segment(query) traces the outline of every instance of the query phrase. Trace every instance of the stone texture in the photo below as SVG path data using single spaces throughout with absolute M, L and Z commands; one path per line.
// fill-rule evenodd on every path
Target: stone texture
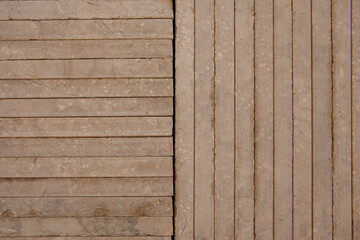
M 0 21 L 0 40 L 39 40 L 92 39 L 143 39 L 162 38 L 173 39 L 172 19 L 140 19 L 138 20 L 79 20 L 31 21 Z
M 161 156 L 168 157 L 173 155 L 172 137 L 131 137 L 125 138 L 11 138 L 10 139 L 4 138 L 0 139 L 0 156 L 5 158 L 12 157 L 18 158 L 21 157 L 75 157 L 125 157 L 132 156 L 136 157 L 153 156 Z
M 60 197 L 56 198 L 0 198 L 0 218 L 19 217 L 104 217 L 135 216 L 172 216 L 172 199 L 169 197 L 88 197 L 75 197 L 67 198 Z
M 65 60 L 36 60 L 28 61 L 24 60 L 14 61 L 0 61 L 0 79 L 38 79 L 61 78 L 123 78 L 160 77 L 167 78 L 172 77 L 172 58 L 166 58 L 164 59 L 99 59 Z
M 173 174 L 173 165 L 171 157 L 86 157 L 82 158 L 0 158 L 0 164 L 3 168 L 0 168 L 0 176 L 3 178 L 46 178 L 55 177 L 59 178 L 64 177 L 120 177 L 171 177 Z
M 152 79 L 148 78 L 144 79 L 136 79 L 79 79 L 73 80 L 65 79 L 55 80 L 57 79 L 31 80 L 0 80 L 0 98 L 69 98 L 92 97 L 148 97 L 152 96 L 157 97 L 164 96 L 173 97 L 173 79 L 168 78 L 162 79 Z
M 49 41 L 0 41 L 0 60 L 25 59 L 67 59 L 90 58 L 147 58 L 172 57 L 172 41 L 167 39 L 148 40 L 139 39 L 135 40 L 71 40 Z
M 38 1 L 34 0 L 20 1 L 4 0 L 0 2 L 0 19 L 3 20 L 26 19 L 94 19 L 104 18 L 102 19 L 131 18 L 173 18 L 172 0 L 120 0 L 114 1 L 92 0 L 67 0 L 45 1 Z
M 0 137 L 106 137 L 139 136 L 172 136 L 172 117 L 115 117 L 109 118 L 101 117 L 99 118 L 4 118 L 0 119 Z
M 6 179 L 0 179 L 0 187 L 1 197 L 96 197 L 106 197 L 143 196 L 172 196 L 173 192 L 172 177 L 164 177 L 162 178 L 36 178 L 26 179 L 22 178 Z
M 173 104 L 171 98 L 78 98 L 76 99 L 4 99 L 0 101 L 0 115 L 3 117 L 70 117 L 115 116 L 171 116 L 173 111 Z

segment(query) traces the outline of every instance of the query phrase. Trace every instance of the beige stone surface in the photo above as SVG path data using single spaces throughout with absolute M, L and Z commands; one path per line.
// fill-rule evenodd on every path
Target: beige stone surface
M 77 79 L 75 80 L 65 79 L 23 80 L 0 80 L 0 98 L 59 98 L 100 97 L 135 97 L 166 96 L 170 97 L 173 96 L 173 79 L 168 78 L 162 79 L 150 79 L 152 78 L 140 79 L 133 78 L 131 79 Z
M 235 239 L 254 239 L 254 169 L 254 106 L 254 89 L 255 85 L 254 72 L 254 0 L 236 0 L 235 3 L 235 80 L 235 117 L 235 155 L 234 172 L 235 190 L 234 194 L 235 208 L 234 225 Z
M 100 218 L 94 217 L 92 218 L 22 218 L 0 219 L 0 236 L 21 236 L 21 235 L 34 237 L 45 236 L 122 236 L 126 237 L 137 236 L 152 236 L 157 235 L 164 236 L 168 236 L 172 235 L 172 217 L 126 217 Z
M 31 21 L 0 21 L 0 40 L 46 40 L 99 39 L 143 39 L 162 38 L 173 39 L 172 19 L 139 19 L 137 20 L 73 20 Z
M 0 239 L 17 240 L 170 240 L 173 233 L 173 145 L 173 100 L 174 90 L 173 67 L 173 8 L 171 0 L 37 0 L 15 1 L 0 1 L 0 166 Z
M 194 209 L 194 123 L 194 89 L 195 73 L 194 69 L 195 65 L 194 58 L 194 13 L 195 0 L 176 0 L 176 15 L 175 19 L 176 23 L 175 53 L 176 57 L 175 64 L 175 76 L 176 80 L 175 91 L 175 114 L 176 118 L 175 125 L 175 181 L 175 212 L 174 233 L 176 240 L 189 239 L 193 239 L 194 235 L 194 219 L 193 215 Z
M 312 146 L 312 63 L 311 14 L 311 0 L 305 1 L 297 1 L 293 2 L 293 11 L 296 13 L 293 18 L 293 119 L 293 147 L 293 189 L 294 195 L 293 199 L 294 203 L 293 208 L 293 231 L 294 239 L 312 239 Z
M 360 129 L 360 61 L 360 19 L 355 17 L 360 15 L 360 2 L 355 0 L 352 3 L 352 38 L 352 106 L 352 217 L 353 223 L 352 227 L 354 239 L 360 238 L 360 131 L 357 129 Z
M 172 196 L 173 190 L 172 177 L 164 177 L 160 178 L 32 178 L 28 179 L 24 178 L 4 179 L 0 179 L 0 187 L 1 197 L 83 197 L 126 197 L 139 196 L 143 197 L 162 196 Z
M 235 56 L 234 31 L 235 25 L 234 17 L 235 11 L 233 2 L 225 0 L 217 0 L 215 3 L 216 12 L 215 19 L 215 70 L 215 130 L 215 194 L 215 239 L 231 240 L 235 238 L 234 217 L 235 206 L 234 201 L 234 177 L 235 148 L 234 143 L 235 133 L 235 113 L 234 109 L 235 105 L 235 95 L 234 91 L 235 81 L 234 67 L 235 63 Z
M 173 112 L 173 104 L 171 98 L 77 98 L 75 99 L 4 99 L 0 101 L 0 115 L 3 117 L 70 117 L 115 116 L 171 116 Z
M 84 0 L 66 0 L 44 1 L 31 0 L 23 1 L 2 0 L 0 3 L 0 20 L 28 19 L 97 19 L 101 18 L 105 19 L 128 18 L 173 18 L 172 0 L 120 0 L 114 1 L 92 0 L 88 1 Z
M 167 78 L 172 77 L 172 58 L 163 58 L 161 59 L 99 59 L 65 60 L 36 60 L 28 61 L 24 60 L 14 61 L 0 61 L 0 79 L 26 79 L 73 78 L 123 78 L 160 77 Z
M 292 213 L 293 204 L 292 200 L 293 196 L 293 168 L 293 148 L 288 146 L 293 146 L 293 92 L 292 90 L 293 86 L 292 75 L 293 71 L 292 64 L 292 53 L 293 49 L 292 40 L 292 0 L 274 0 L 274 10 L 274 71 L 274 124 L 274 187 L 274 239 L 292 239 L 293 234 L 292 223 Z
M 0 198 L 0 214 L 1 218 L 8 217 L 108 217 L 131 216 L 172 216 L 172 201 L 171 197 L 86 197 L 73 197 L 69 198 L 59 197 L 57 198 Z
M 313 115 L 312 119 L 313 129 L 312 138 L 313 150 L 313 189 L 312 187 L 313 195 L 312 203 L 313 205 L 313 239 L 327 239 L 332 238 L 332 166 L 332 118 L 332 72 L 331 25 L 331 3 L 325 0 L 321 1 L 313 2 L 312 9 L 312 24 L 313 28 L 312 43 L 312 68 L 313 80 L 312 87 L 313 91 L 312 106 Z
M 351 45 L 351 2 L 334 1 L 332 8 L 332 43 L 333 69 L 332 67 L 333 93 L 332 99 L 333 103 L 332 110 L 333 125 L 332 127 L 333 139 L 333 193 L 333 239 L 352 239 L 352 146 L 352 114 L 352 73 L 351 64 L 352 60 Z
M 3 178 L 25 178 L 74 177 L 130 177 L 171 177 L 173 174 L 173 163 L 171 157 L 85 157 L 81 158 L 0 158 L 0 164 L 3 168 L 0 168 L 0 176 Z
M 214 32 L 214 0 L 208 0 L 200 2 L 195 0 L 195 50 L 194 54 L 195 62 L 195 81 L 194 88 L 195 92 L 194 121 L 194 141 L 194 173 L 195 177 L 194 182 L 194 196 L 195 200 L 194 205 L 194 226 L 196 226 L 194 233 L 194 239 L 214 239 L 214 229 L 213 225 L 215 216 L 214 211 L 214 166 L 214 143 L 215 136 L 214 115 L 215 117 L 214 106 L 215 101 L 213 98 L 215 87 L 214 55 L 215 51 L 214 45 L 215 39 Z
M 255 116 L 254 120 L 255 124 L 255 172 L 254 177 L 255 183 L 255 205 L 254 210 L 255 214 L 254 219 L 256 239 L 263 240 L 273 239 L 274 217 L 273 209 L 274 205 L 273 193 L 274 193 L 274 138 L 274 61 L 274 42 L 273 33 L 274 29 L 273 6 L 272 2 L 264 0 L 255 1 L 255 61 Z
M 168 157 L 173 155 L 173 150 L 172 137 L 123 137 L 121 138 L 12 138 L 8 139 L 4 138 L 0 138 L 0 157 L 13 157 L 17 158 L 22 157 L 103 157 L 126 157 L 130 156 L 134 157 L 157 156 L 163 156 Z
M 100 117 L 95 118 L 0 118 L 0 137 L 86 137 L 108 137 L 131 136 L 172 136 L 172 117 L 114 117 L 110 118 Z
M 172 57 L 172 41 L 168 39 L 147 40 L 139 39 L 134 40 L 78 40 L 40 41 L 0 41 L 0 60 L 25 59 L 66 59 L 93 58 L 149 58 Z
M 39 239 L 44 240 L 171 240 L 171 237 L 105 237 L 101 236 L 103 237 L 42 237 Z M 3 240 L 32 240 L 35 238 L 31 237 L 2 237 Z

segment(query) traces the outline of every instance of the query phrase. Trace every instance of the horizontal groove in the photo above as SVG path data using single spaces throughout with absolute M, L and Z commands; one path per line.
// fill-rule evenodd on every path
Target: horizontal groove
M 135 79 L 145 79 L 143 80 L 150 79 L 162 79 L 164 80 L 173 79 L 173 76 L 161 77 L 155 77 L 157 76 L 151 77 L 145 77 L 147 76 L 141 77 L 133 77 L 130 76 L 126 77 L 102 77 L 90 78 L 86 77 L 68 78 L 63 78 L 65 77 L 59 78 L 18 78 L 14 79 L 8 78 L 0 78 L 0 81 L 5 81 L 10 80 L 8 81 L 23 80 L 75 80 L 79 79 L 84 80 L 100 80 L 105 79 L 109 80 L 113 80 L 130 79 L 128 80 Z
M 79 96 L 73 97 L 32 97 L 24 98 L 20 97 L 16 98 L 1 98 L 0 96 L 0 101 L 3 100 L 27 100 L 31 99 L 35 100 L 44 99 L 119 99 L 124 98 L 129 99 L 148 98 L 153 98 L 151 99 L 159 98 L 157 99 L 166 98 L 171 98 L 174 96 L 139 96 L 135 95 L 137 96 L 115 96 L 97 97 L 98 96 L 90 97 L 77 97 Z
M 108 60 L 124 60 L 129 59 L 134 60 L 139 59 L 143 60 L 160 59 L 173 59 L 173 57 L 171 56 L 163 56 L 161 57 L 129 57 L 111 58 L 106 58 L 102 57 L 96 58 L 43 58 L 25 59 L 0 59 L 0 63 L 2 61 L 39 61 L 43 60 L 50 61 L 55 60 L 53 61 L 66 60 Z
M 44 118 L 46 119 L 50 119 L 50 118 L 54 119 L 58 119 L 59 117 L 4 117 L 0 117 L 0 119 L 14 119 L 12 118 L 20 119 L 25 118 L 23 119 L 33 118 L 40 119 L 40 120 Z M 103 117 L 99 116 L 91 117 L 84 116 L 80 117 L 75 117 L 69 116 L 71 117 L 60 117 L 61 118 L 68 118 L 69 120 L 74 119 L 78 119 L 76 118 L 82 119 L 84 118 L 95 119 L 103 118 L 106 119 L 110 117 Z M 144 118 L 154 119 L 163 118 L 167 118 L 169 119 L 173 117 L 171 116 L 140 116 L 142 117 L 137 117 L 141 119 Z M 129 118 L 133 119 L 133 116 L 129 117 L 125 117 L 121 116 L 117 117 L 112 116 L 109 118 L 118 118 L 120 119 L 125 118 L 123 119 Z
M 24 116 L 16 117 L 0 117 L 0 119 L 14 119 L 29 118 L 33 119 L 34 118 L 104 118 L 104 117 L 108 118 L 131 117 L 172 117 L 173 115 L 173 114 L 171 115 L 130 115 L 112 116 L 40 116 L 22 117 Z
M 91 38 L 85 39 L 77 39 L 79 38 L 73 39 L 10 39 L 8 40 L 4 39 L 0 39 L 0 41 L 14 41 L 18 42 L 37 41 L 73 41 L 88 40 L 99 41 L 103 41 L 122 40 L 152 40 L 173 40 L 173 38 L 159 38 L 153 37 L 155 38 L 115 38 L 117 39 L 111 38 L 103 38 L 89 39 Z
M 43 179 L 52 179 L 50 180 L 57 179 L 93 179 L 97 178 L 102 179 L 144 179 L 172 179 L 173 175 L 168 175 L 170 176 L 139 176 L 113 177 L 94 177 L 90 176 L 86 177 L 44 177 L 1 177 L 0 175 L 0 180 L 10 180 L 8 181 L 16 180 L 20 180 L 22 179 L 27 180 L 32 179 L 36 180 Z M 0 193 L 0 198 L 2 198 L 1 194 Z
M 149 216 L 140 215 L 136 216 L 132 215 L 127 215 L 107 216 L 80 216 L 74 215 L 72 216 L 58 216 L 60 217 L 52 216 L 23 216 L 17 217 L 19 216 L 4 217 L 0 217 L 0 219 L 32 219 L 36 218 L 47 219 L 60 219 L 58 218 L 65 219 L 73 218 L 90 219 L 97 219 L 116 218 L 168 218 L 173 217 L 173 215 L 159 215 Z M 24 236 L 19 236 L 19 238 L 22 238 Z M 9 238 L 14 238 L 13 236 Z M 2 238 L 1 236 L 0 239 Z
M 22 117 L 0 117 L 0 119 L 5 119 L 7 118 L 12 119 L 17 118 L 102 118 L 106 117 L 106 118 L 131 117 L 171 117 L 174 115 L 172 114 L 170 115 L 130 115 L 112 116 L 40 116 Z
M 136 197 L 140 197 L 147 198 L 152 197 L 156 198 L 161 197 L 173 197 L 174 195 L 136 195 L 137 196 L 131 195 L 120 195 L 122 196 L 117 195 L 111 196 L 107 195 L 106 197 L 119 198 L 125 198 Z M 50 197 L 46 196 L 40 197 L 40 198 L 44 199 L 49 198 L 76 198 L 80 197 L 85 198 L 95 198 L 99 197 L 103 198 L 106 196 L 100 196 L 89 195 L 85 196 L 52 196 Z M 20 199 L 38 198 L 40 196 L 20 196 L 12 197 L 0 196 L 0 198 L 9 199 L 17 198 Z
M 114 157 L 114 156 L 108 156 L 98 155 L 100 156 L 94 155 L 88 155 L 84 156 L 70 156 L 72 157 L 66 156 L 28 156 L 22 156 L 10 157 L 6 157 L 0 156 L 0 158 L 18 158 L 16 159 L 23 158 L 101 158 Z M 141 158 L 150 157 L 154 157 L 154 155 L 151 156 L 147 155 L 118 155 L 120 156 L 116 156 L 115 157 L 128 158 L 137 157 Z M 173 155 L 160 155 L 157 157 L 165 157 L 172 158 L 175 156 Z
M 170 134 L 168 135 L 146 135 L 126 136 L 121 135 L 117 136 L 36 136 L 12 137 L 6 137 L 0 136 L 0 139 L 55 139 L 53 138 L 60 139 L 68 139 L 87 138 L 93 139 L 102 138 L 157 138 L 172 137 L 172 135 Z
M 135 20 L 172 20 L 175 18 L 171 17 L 142 17 L 138 18 L 134 17 L 135 18 L 63 18 L 49 19 L 43 18 L 45 19 L 0 19 L 0 22 L 4 22 L 23 21 L 32 21 L 36 22 L 43 21 L 87 21 L 98 20 L 102 20 L 106 21 L 107 20 L 112 21 L 116 20 L 120 21 L 124 20 L 128 21 Z M 44 0 L 46 1 L 48 0 Z
M 72 38 L 54 39 L 40 39 L 36 38 L 32 39 L 0 39 L 0 41 L 53 41 L 58 40 L 56 41 L 66 40 L 70 41 L 71 40 L 173 40 L 173 37 L 169 38 L 167 37 L 163 38 L 159 38 L 156 37 L 152 38 Z

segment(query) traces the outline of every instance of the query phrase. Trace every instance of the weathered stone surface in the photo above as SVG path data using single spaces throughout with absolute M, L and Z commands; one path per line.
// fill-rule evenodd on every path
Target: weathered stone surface
M 83 197 L 105 197 L 109 196 L 113 197 L 130 196 L 172 196 L 173 192 L 172 177 L 164 177 L 162 178 L 43 178 L 21 179 L 17 178 L 13 179 L 0 179 L 0 197 Z
M 22 1 L 2 0 L 0 3 L 0 19 L 3 20 L 26 19 L 97 19 L 101 18 L 105 19 L 130 18 L 173 18 L 172 0 L 120 0 L 114 1 L 92 0 L 88 1 L 84 0 L 67 0 L 45 1 L 40 1 L 32 0 Z
M 126 157 L 136 157 L 155 156 L 153 157 L 163 156 L 167 157 L 173 155 L 172 146 L 172 137 L 131 137 L 129 138 L 12 138 L 8 139 L 4 138 L 0 139 L 0 157 L 16 157 L 14 158 L 25 157 L 38 158 L 45 157 Z
M 172 199 L 169 197 L 74 197 L 66 198 L 58 197 L 56 198 L 0 198 L 0 218 L 19 217 L 108 217 L 131 216 L 172 216 Z
M 79 79 L 73 80 L 67 79 L 55 80 L 57 79 L 47 80 L 0 80 L 0 98 L 59 98 L 64 97 L 68 98 L 91 97 L 139 97 L 162 96 L 173 96 L 173 79 L 166 78 L 164 79 Z
M 172 98 L 90 98 L 75 99 L 4 99 L 0 101 L 0 115 L 3 117 L 82 117 L 88 116 L 89 117 L 96 116 L 96 117 L 105 116 L 171 116 L 173 111 L 173 105 Z
M 122 78 L 161 77 L 165 78 L 172 77 L 172 59 L 168 58 L 163 58 L 161 59 L 93 59 L 71 60 L 34 60 L 4 61 L 0 61 L 0 79 L 43 79 L 56 78 L 60 79 L 69 78 Z
M 312 239 L 312 193 L 310 190 L 312 186 L 312 70 L 312 46 L 311 33 L 312 29 L 311 16 L 311 0 L 304 1 L 293 1 L 293 11 L 297 13 L 293 17 L 294 24 L 293 29 L 293 122 L 294 126 L 293 133 L 293 188 L 293 239 Z
M 133 58 L 172 57 L 172 41 L 159 39 L 155 40 L 146 40 L 139 39 L 135 40 L 71 40 L 49 41 L 0 41 L 0 60 L 25 59 L 68 59 L 91 58 Z
M 170 157 L 100 157 L 85 157 L 83 158 L 0 158 L 0 178 L 27 178 L 66 177 L 155 177 L 157 176 L 162 177 L 166 176 L 169 177 L 173 175 L 172 163 L 173 159 Z
M 101 236 L 103 237 L 44 237 L 38 238 L 36 239 L 45 240 L 171 240 L 171 237 L 105 237 Z M 32 237 L 2 237 L 2 240 L 34 240 L 34 238 Z
M 95 118 L 0 118 L 0 137 L 86 137 L 108 137 L 131 136 L 172 136 L 172 117 L 114 117 L 110 118 L 100 117 Z
M 31 236 L 35 237 L 44 236 L 122 236 L 128 237 L 135 236 L 152 236 L 157 235 L 164 236 L 168 236 L 172 235 L 172 217 L 133 217 L 99 218 L 93 217 L 95 218 L 24 218 L 0 219 L 0 236 Z
M 69 20 L 63 21 L 59 20 L 45 21 L 0 21 L 0 40 L 46 40 L 99 39 L 139 39 L 160 38 L 173 39 L 172 19 L 140 19 L 138 20 Z

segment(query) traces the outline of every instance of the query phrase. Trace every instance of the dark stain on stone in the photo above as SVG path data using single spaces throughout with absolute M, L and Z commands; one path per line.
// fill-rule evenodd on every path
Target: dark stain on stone
M 103 217 L 108 216 L 110 215 L 110 211 L 108 209 L 104 208 L 97 208 L 94 212 L 94 216 L 97 217 Z
M 148 216 L 153 212 L 155 208 L 153 204 L 154 203 L 147 202 L 143 202 L 137 207 L 136 207 L 132 213 L 132 215 L 137 216 Z
M 5 210 L 5 211 L 1 213 L 0 218 L 14 217 L 14 215 L 10 209 L 9 209 Z

